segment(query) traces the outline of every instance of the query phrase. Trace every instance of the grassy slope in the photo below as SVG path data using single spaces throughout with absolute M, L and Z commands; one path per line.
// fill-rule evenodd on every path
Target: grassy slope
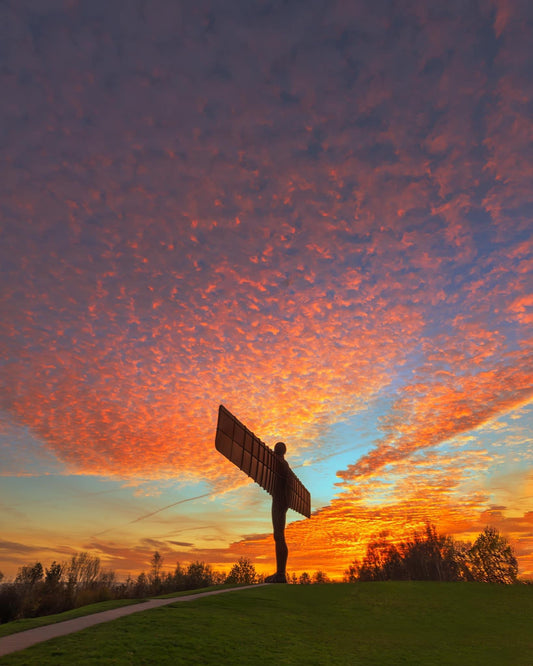
M 370 583 L 350 585 L 296 586 L 272 586 L 215 596 L 144 612 L 39 645 L 0 660 L 1 664 L 322 664 L 430 665 L 435 664 L 531 665 L 533 650 L 532 624 L 533 612 L 533 588 L 529 586 L 495 586 L 478 584 L 400 583 Z
M 128 605 L 139 603 L 148 599 L 122 599 L 118 600 L 111 600 L 87 605 L 57 614 L 42 616 L 34 618 L 27 618 L 13 621 L 0 625 L 0 638 L 15 633 L 88 615 L 109 610 Z M 192 595 L 216 589 L 235 587 L 230 585 L 214 585 L 208 587 L 156 596 L 151 598 L 169 598 L 187 595 Z

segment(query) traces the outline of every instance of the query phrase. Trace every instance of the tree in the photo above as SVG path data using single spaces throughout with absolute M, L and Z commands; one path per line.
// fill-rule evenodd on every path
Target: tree
M 149 580 L 151 585 L 154 590 L 161 586 L 161 571 L 163 563 L 163 558 L 158 551 L 155 551 L 153 556 L 150 562 L 151 568 L 150 567 Z
M 148 589 L 148 579 L 145 573 L 141 572 L 138 576 L 135 584 L 134 593 L 136 597 L 143 597 L 147 593 Z
M 177 590 L 186 588 L 186 572 L 179 562 L 177 562 L 175 570 L 173 576 L 173 584 Z
M 428 523 L 423 534 L 414 533 L 414 539 L 400 545 L 403 573 L 403 577 L 413 580 L 426 580 L 453 581 L 461 579 L 460 573 L 459 554 L 452 538 L 438 534 L 435 526 Z
M 62 569 L 61 565 L 54 561 L 46 570 L 46 572 L 38 607 L 38 615 L 47 615 L 45 614 L 60 612 L 67 609 L 68 605 L 68 596 L 61 582 L 62 574 Z
M 472 546 L 471 542 L 455 541 L 453 543 L 454 551 L 454 555 L 453 555 L 456 567 L 457 575 L 457 580 L 471 582 L 474 580 L 470 568 L 469 561 L 470 557 L 469 553 Z
M 17 583 L 23 584 L 32 587 L 42 580 L 44 575 L 43 567 L 40 562 L 36 562 L 33 566 L 23 566 L 19 568 L 15 581 Z
M 35 617 L 38 613 L 42 585 L 42 581 L 44 574 L 42 565 L 39 561 L 33 565 L 23 566 L 19 568 L 15 581 L 15 585 L 12 586 L 15 593 L 18 597 L 16 613 L 23 617 Z
M 466 552 L 471 546 L 454 541 L 451 537 L 438 534 L 435 526 L 428 523 L 423 533 L 415 532 L 411 538 L 398 546 L 387 541 L 385 532 L 379 538 L 368 543 L 366 554 L 361 564 L 355 560 L 344 573 L 345 582 L 384 580 L 432 580 L 445 581 L 468 580 L 472 579 L 466 563 Z
M 501 536 L 496 528 L 488 526 L 477 538 L 469 552 L 469 563 L 472 576 L 475 581 L 508 584 L 515 583 L 518 575 L 518 565 L 511 546 L 505 537 Z
M 307 572 L 303 572 L 299 577 L 298 581 L 300 585 L 301 584 L 309 584 L 311 583 L 311 579 L 308 573 Z
M 62 574 L 62 566 L 58 563 L 54 561 L 46 570 L 45 583 L 48 588 L 54 588 L 58 586 L 61 580 Z
M 21 614 L 23 603 L 23 594 L 22 596 L 18 585 L 6 583 L 0 586 L 0 623 L 4 623 L 16 619 L 21 616 Z
M 391 553 L 391 545 L 383 536 L 378 539 L 368 543 L 366 553 L 359 571 L 359 579 L 362 581 L 374 581 L 391 579 L 387 569 L 387 565 L 392 556 L 396 559 L 394 554 Z
M 234 564 L 227 577 L 225 582 L 233 584 L 245 584 L 250 585 L 255 583 L 257 575 L 255 568 L 251 561 L 245 557 L 241 557 L 236 564 Z
M 328 576 L 325 572 L 324 572 L 320 570 L 318 570 L 314 572 L 312 579 L 312 583 L 315 584 L 323 584 L 331 582 Z
M 100 570 L 100 558 L 85 552 L 72 555 L 70 562 L 64 565 L 63 568 L 66 573 L 69 589 L 87 589 L 94 586 L 98 577 Z
M 438 534 L 435 526 L 428 523 L 423 533 L 414 533 L 411 539 L 396 546 L 387 542 L 383 533 L 378 540 L 372 541 L 367 545 L 367 552 L 361 566 L 355 560 L 343 574 L 346 582 L 376 580 L 406 580 L 471 581 L 506 583 L 515 583 L 518 575 L 517 561 L 509 542 L 495 528 L 487 527 L 478 537 L 474 545 L 456 541 L 451 537 Z
M 210 586 L 213 581 L 213 573 L 210 565 L 197 561 L 190 564 L 187 570 L 186 579 L 186 585 L 188 589 L 193 589 Z
M 352 583 L 356 582 L 359 578 L 359 574 L 361 566 L 357 560 L 354 560 L 348 567 L 344 572 L 343 578 L 343 582 L 347 582 Z

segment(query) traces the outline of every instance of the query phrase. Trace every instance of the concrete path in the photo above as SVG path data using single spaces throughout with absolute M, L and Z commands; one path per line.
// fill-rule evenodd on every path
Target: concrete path
M 195 600 L 203 597 L 253 588 L 260 588 L 263 584 L 210 591 L 202 593 L 163 599 L 156 599 L 85 616 L 16 633 L 0 638 L 0 657 L 16 651 L 22 650 L 35 644 L 82 630 L 89 627 L 135 613 L 179 602 Z

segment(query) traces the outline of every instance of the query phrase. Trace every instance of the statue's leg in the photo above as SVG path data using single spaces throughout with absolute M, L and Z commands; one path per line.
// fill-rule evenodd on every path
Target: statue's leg
M 277 570 L 276 575 L 269 578 L 276 579 L 269 582 L 286 582 L 286 565 L 288 557 L 288 549 L 285 538 L 286 508 L 274 501 L 272 505 L 272 510 L 273 532 L 275 543 Z

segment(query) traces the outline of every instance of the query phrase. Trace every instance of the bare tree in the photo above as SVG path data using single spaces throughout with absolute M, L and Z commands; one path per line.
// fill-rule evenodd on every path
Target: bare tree
M 412 540 L 401 544 L 400 548 L 401 554 L 401 560 L 400 569 L 403 568 L 403 576 L 396 574 L 393 578 L 407 578 L 415 580 L 426 580 L 455 581 L 461 578 L 455 543 L 451 537 L 438 534 L 435 526 L 428 523 L 423 534 L 415 532 Z
M 380 538 L 368 543 L 366 553 L 359 571 L 359 579 L 363 581 L 369 581 L 386 580 L 391 578 L 389 567 L 391 560 L 396 560 L 397 549 L 386 540 L 384 536 L 380 536 Z
M 150 562 L 151 568 L 150 567 L 149 579 L 151 586 L 155 589 L 161 585 L 161 571 L 163 563 L 163 558 L 158 551 L 155 551 L 153 556 Z
M 72 556 L 69 563 L 63 565 L 63 569 L 66 573 L 69 588 L 74 589 L 88 589 L 94 586 L 100 572 L 100 558 L 89 553 L 83 552 Z

